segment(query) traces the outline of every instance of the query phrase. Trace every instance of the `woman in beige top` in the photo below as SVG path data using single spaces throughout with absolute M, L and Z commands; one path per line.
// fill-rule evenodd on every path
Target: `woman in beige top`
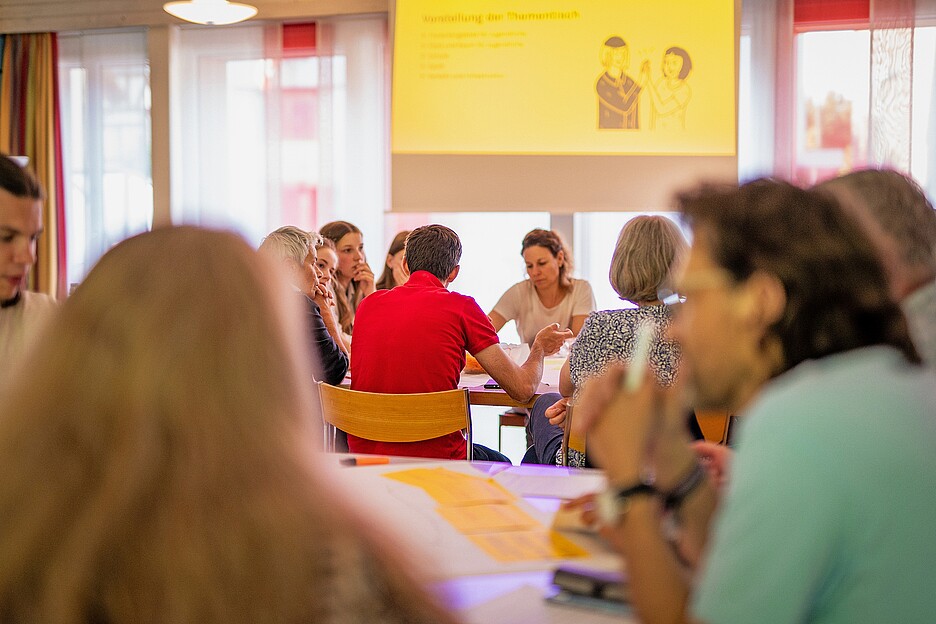
M 596 304 L 590 284 L 586 280 L 571 278 L 572 256 L 557 233 L 550 230 L 534 229 L 524 237 L 521 249 L 529 279 L 519 282 L 505 292 L 488 315 L 497 332 L 509 321 L 514 319 L 522 342 L 529 344 L 534 340 L 536 333 L 551 323 L 558 323 L 561 329 L 570 329 L 576 336 L 589 313 L 595 310 Z

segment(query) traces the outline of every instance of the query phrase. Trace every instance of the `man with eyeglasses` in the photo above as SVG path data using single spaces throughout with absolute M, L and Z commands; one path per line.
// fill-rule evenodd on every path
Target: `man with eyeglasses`
M 9 157 L 0 154 L 0 386 L 4 386 L 17 368 L 16 362 L 25 352 L 56 306 L 54 299 L 41 293 L 31 292 L 26 289 L 29 270 L 35 264 L 37 239 L 42 230 L 41 208 L 43 197 L 42 189 L 35 177 Z
M 589 448 L 607 472 L 610 487 L 585 508 L 588 519 L 600 521 L 603 532 L 625 556 L 633 604 L 644 622 L 926 622 L 936 613 L 936 592 L 932 592 L 933 564 L 936 559 L 936 378 L 922 366 L 899 308 L 891 299 L 885 274 L 864 231 L 830 197 L 764 179 L 735 189 L 705 187 L 679 197 L 680 209 L 692 228 L 694 241 L 679 290 L 686 298 L 672 331 L 681 344 L 686 397 L 645 382 L 636 392 L 622 389 L 620 370 L 586 385 L 576 416 L 589 421 Z M 701 408 L 724 409 L 744 415 L 730 481 L 722 499 L 687 443 L 681 416 L 684 401 Z

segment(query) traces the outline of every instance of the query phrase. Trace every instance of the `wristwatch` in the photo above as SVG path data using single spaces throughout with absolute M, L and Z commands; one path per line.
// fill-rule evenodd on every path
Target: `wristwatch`
M 606 526 L 617 526 L 629 509 L 632 499 L 639 496 L 655 496 L 659 494 L 658 490 L 648 483 L 641 482 L 633 486 L 621 489 L 610 488 L 596 495 L 596 513 L 601 523 Z

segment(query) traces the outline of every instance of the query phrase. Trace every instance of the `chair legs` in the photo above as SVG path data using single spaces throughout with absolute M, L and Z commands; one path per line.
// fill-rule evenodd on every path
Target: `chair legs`
M 526 447 L 532 446 L 532 436 L 528 426 L 528 414 L 514 411 L 508 411 L 499 415 L 498 436 L 498 450 L 502 450 L 502 428 L 506 426 L 524 427 L 526 434 Z

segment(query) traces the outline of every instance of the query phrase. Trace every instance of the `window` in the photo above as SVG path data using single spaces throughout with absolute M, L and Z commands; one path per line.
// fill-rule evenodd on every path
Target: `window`
M 386 21 L 383 17 L 339 20 L 297 25 L 253 25 L 223 29 L 188 28 L 180 32 L 180 66 L 176 123 L 180 143 L 177 157 L 181 193 L 173 208 L 173 221 L 232 228 L 256 245 L 265 234 L 286 223 L 312 230 L 333 219 L 353 221 L 364 230 L 370 253 L 382 246 L 382 219 L 387 200 L 386 173 L 386 114 L 385 69 Z
M 793 177 L 797 183 L 807 185 L 868 165 L 869 100 L 870 96 L 870 36 L 868 30 L 803 32 L 796 37 L 796 64 L 797 86 L 796 113 L 796 165 Z
M 149 69 L 146 53 L 146 37 L 143 31 L 79 34 L 62 34 L 59 38 L 59 71 L 65 181 L 67 265 L 67 278 L 70 285 L 79 282 L 103 253 L 119 241 L 150 228 L 152 224 L 153 201 L 150 156 L 150 112 Z
M 931 201 L 936 201 L 936 103 L 934 97 L 936 87 L 936 27 L 919 27 L 915 29 L 914 40 L 912 120 L 911 174 L 926 190 Z
M 795 35 L 795 165 L 793 175 L 797 183 L 807 185 L 856 169 L 871 166 L 909 167 L 909 172 L 934 199 L 936 192 L 936 110 L 933 99 L 936 70 L 936 29 L 919 14 L 914 17 L 912 5 L 902 8 L 901 20 L 919 25 L 911 29 L 880 30 L 880 42 L 872 45 L 869 18 L 873 23 L 875 12 L 867 3 L 812 3 L 799 1 L 808 11 L 798 11 L 797 28 L 810 30 Z M 872 86 L 878 89 L 886 104 L 875 113 L 871 113 Z M 884 6 L 880 27 L 886 26 L 888 12 L 897 8 Z M 901 126 L 908 117 L 910 125 L 908 138 Z M 880 58 L 872 59 L 872 46 L 877 45 L 875 55 Z M 912 44 L 912 60 L 908 53 Z M 909 71 L 912 80 L 905 80 Z

